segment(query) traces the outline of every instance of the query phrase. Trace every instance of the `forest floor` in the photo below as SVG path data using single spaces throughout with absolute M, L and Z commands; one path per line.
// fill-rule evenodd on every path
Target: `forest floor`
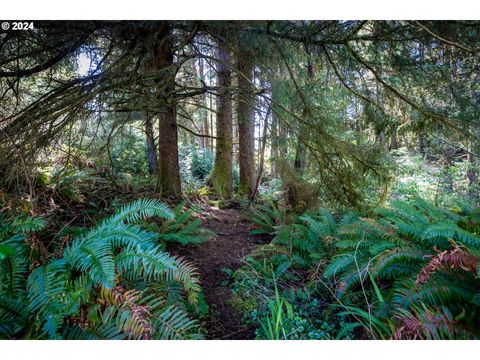
M 202 226 L 214 232 L 216 236 L 205 243 L 200 245 L 175 245 L 168 248 L 169 251 L 176 255 L 182 256 L 192 262 L 198 269 L 206 301 L 209 307 L 209 318 L 206 324 L 208 339 L 251 339 L 255 338 L 254 328 L 242 325 L 242 315 L 232 306 L 231 301 L 233 295 L 230 288 L 225 284 L 228 280 L 228 275 L 224 268 L 234 271 L 242 265 L 242 260 L 259 242 L 256 236 L 248 235 L 252 228 L 252 224 L 243 218 L 241 212 L 236 209 L 219 209 L 212 206 L 208 211 L 203 221 Z

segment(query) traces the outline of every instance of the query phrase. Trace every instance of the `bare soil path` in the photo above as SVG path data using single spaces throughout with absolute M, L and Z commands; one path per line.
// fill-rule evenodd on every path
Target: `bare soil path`
M 242 218 L 240 211 L 235 209 L 220 209 L 211 207 L 201 225 L 217 234 L 214 238 L 201 245 L 176 245 L 169 248 L 170 252 L 184 257 L 196 265 L 199 271 L 206 301 L 209 306 L 209 319 L 206 325 L 208 331 L 207 339 L 254 339 L 254 329 L 246 327 L 241 324 L 241 316 L 231 304 L 232 293 L 229 287 L 221 282 L 229 277 L 222 269 L 236 270 L 242 265 L 241 259 L 249 253 L 258 243 L 254 236 L 248 235 L 253 225 Z

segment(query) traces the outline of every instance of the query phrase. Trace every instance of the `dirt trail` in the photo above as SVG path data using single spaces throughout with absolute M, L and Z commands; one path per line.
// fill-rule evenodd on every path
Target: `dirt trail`
M 241 266 L 241 259 L 251 251 L 256 245 L 255 240 L 248 235 L 253 226 L 246 221 L 242 221 L 241 213 L 235 209 L 220 209 L 212 207 L 202 225 L 216 233 L 216 237 L 201 245 L 193 245 L 181 246 L 177 245 L 169 250 L 174 253 L 184 257 L 196 265 L 199 271 L 206 301 L 209 306 L 210 319 L 206 325 L 208 332 L 207 339 L 254 339 L 254 329 L 242 327 L 241 320 L 242 314 L 238 314 L 230 303 L 232 296 L 231 290 L 226 286 L 222 286 L 222 280 L 227 279 L 227 275 L 221 270 L 225 268 L 235 270 Z

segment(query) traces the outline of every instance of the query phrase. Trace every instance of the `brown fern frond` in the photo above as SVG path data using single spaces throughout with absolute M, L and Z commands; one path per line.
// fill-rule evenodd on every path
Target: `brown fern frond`
M 412 316 L 413 317 L 399 318 L 402 324 L 402 326 L 396 329 L 393 335 L 393 340 L 412 340 L 423 339 L 422 329 L 422 325 L 419 320 Z
M 432 275 L 439 270 L 446 269 L 459 269 L 476 274 L 476 270 L 478 265 L 478 257 L 468 253 L 456 245 L 453 250 L 447 250 L 440 252 L 431 258 L 430 262 L 420 271 L 415 282 L 417 288 L 422 284 L 427 282 Z
M 118 308 L 128 310 L 131 316 L 123 323 L 123 330 L 127 333 L 129 337 L 137 339 L 151 339 L 154 333 L 154 329 L 150 322 L 152 316 L 148 307 L 137 303 L 141 297 L 141 292 L 137 290 L 126 290 L 116 285 L 111 291 L 115 304 Z
M 413 312 L 403 311 L 401 315 L 394 316 L 401 322 L 402 326 L 396 329 L 393 335 L 393 339 L 398 340 L 418 340 L 432 338 L 436 338 L 437 333 L 441 329 L 453 335 L 456 331 L 460 331 L 459 322 L 456 320 L 451 318 L 441 311 L 423 306 L 414 308 Z

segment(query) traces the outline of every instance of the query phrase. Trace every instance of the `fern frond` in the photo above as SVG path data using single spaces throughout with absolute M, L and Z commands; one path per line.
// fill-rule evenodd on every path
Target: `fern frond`
M 438 245 L 441 240 L 442 248 L 448 247 L 449 239 L 452 239 L 462 243 L 476 248 L 480 248 L 480 237 L 476 236 L 469 232 L 462 229 L 453 223 L 445 222 L 447 223 L 440 223 L 431 225 L 426 228 L 423 232 L 421 236 L 422 240 L 429 241 L 433 245 Z
M 433 278 L 419 288 L 415 288 L 415 279 L 409 278 L 395 284 L 393 291 L 392 300 L 397 308 L 408 308 L 413 305 L 422 302 L 428 305 L 445 305 L 449 303 L 469 303 L 475 294 L 474 288 L 467 282 L 460 282 L 456 279 L 452 281 L 445 278 L 440 277 L 438 278 Z
M 13 338 L 17 334 L 25 329 L 28 325 L 28 312 L 25 311 L 27 304 L 25 294 L 17 294 L 16 298 L 15 296 L 0 296 L 0 339 L 6 339 Z
M 171 306 L 163 311 L 155 321 L 157 330 L 155 334 L 155 339 L 162 340 L 196 339 L 203 339 L 202 335 L 198 333 L 198 324 L 196 320 L 191 320 L 186 312 L 174 306 Z
M 199 284 L 198 275 L 195 268 L 189 263 L 181 259 L 174 257 L 167 253 L 161 251 L 159 247 L 146 250 L 134 251 L 127 249 L 124 250 L 116 256 L 116 265 L 119 272 L 123 273 L 126 278 L 132 280 L 142 278 L 149 281 L 158 280 L 176 281 L 182 284 L 185 290 L 188 294 L 188 298 L 191 303 L 195 303 L 201 288 Z
M 355 258 L 353 254 L 343 254 L 335 256 L 326 267 L 323 276 L 329 278 L 342 273 L 348 268 L 355 264 Z
M 30 312 L 38 314 L 38 320 L 41 326 L 41 332 L 52 339 L 57 338 L 57 332 L 62 324 L 63 320 L 62 308 L 63 306 L 63 295 L 65 292 L 66 276 L 65 269 L 66 262 L 62 259 L 57 259 L 46 265 L 40 266 L 33 271 L 29 277 L 27 282 L 28 296 L 29 303 L 28 308 Z
M 142 219 L 156 216 L 167 219 L 174 219 L 174 214 L 167 205 L 156 199 L 144 198 L 132 202 L 122 206 L 112 217 L 107 220 L 108 224 L 123 222 L 134 223 Z
M 159 238 L 167 242 L 177 242 L 184 245 L 190 243 L 195 244 L 199 244 L 204 242 L 215 235 L 212 231 L 201 227 L 201 219 L 192 219 L 194 212 L 193 208 L 183 212 L 184 200 L 174 210 L 175 218 L 166 221 L 161 225 Z
M 64 257 L 69 264 L 74 268 L 82 272 L 87 273 L 94 282 L 95 283 L 109 288 L 113 287 L 115 276 L 115 262 L 112 247 L 108 242 L 101 238 L 84 238 L 84 239 L 73 241 L 64 252 Z
M 461 325 L 459 321 L 455 319 L 450 310 L 446 307 L 435 308 L 426 306 L 423 302 L 418 305 L 414 305 L 409 309 L 398 308 L 395 318 L 401 322 L 401 326 L 396 331 L 394 335 L 394 339 L 416 339 L 439 340 L 468 339 L 475 338 L 475 334 L 470 331 Z

